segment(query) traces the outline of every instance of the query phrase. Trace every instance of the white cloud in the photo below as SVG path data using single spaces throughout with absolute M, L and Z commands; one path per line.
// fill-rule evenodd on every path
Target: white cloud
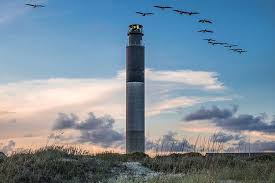
M 164 112 L 177 112 L 177 111 L 182 109 L 183 108 L 193 106 L 199 104 L 209 102 L 213 102 L 222 101 L 233 100 L 229 97 L 174 97 L 176 98 L 165 99 L 167 100 L 156 102 L 158 103 L 153 103 L 151 106 L 149 103 L 149 109 L 147 112 L 147 114 L 148 116 L 160 114 Z
M 27 134 L 39 134 L 39 136 L 48 136 L 58 112 L 71 113 L 75 113 L 81 118 L 85 118 L 86 114 L 92 111 L 96 115 L 101 116 L 108 114 L 115 118 L 118 123 L 115 124 L 115 128 L 122 129 L 125 125 L 125 113 L 126 109 L 125 102 L 126 95 L 125 80 L 125 70 L 121 70 L 116 76 L 109 78 L 86 78 L 82 79 L 58 78 L 39 80 L 18 81 L 18 82 L 3 84 L 0 85 L 0 107 L 1 111 L 11 111 L 15 113 L 5 113 L 5 115 L 0 115 L 0 139 L 15 138 L 29 139 L 23 136 Z M 146 116 L 156 116 L 160 114 L 172 113 L 176 113 L 184 108 L 207 102 L 231 100 L 231 97 L 220 97 L 224 92 L 218 93 L 225 89 L 223 85 L 218 79 L 216 74 L 211 72 L 191 71 L 159 71 L 148 69 L 146 71 Z M 197 91 L 198 95 L 194 96 L 189 96 L 185 95 L 187 89 L 191 89 Z M 9 122 L 16 119 L 16 123 Z
M 16 144 L 16 142 L 12 140 L 10 140 L 7 144 L 1 147 L 0 148 L 0 152 L 2 152 L 7 155 L 11 153 L 15 148 Z
M 5 84 L 0 85 L 0 96 L 1 106 L 7 110 L 16 112 L 16 114 L 28 114 L 55 110 L 53 111 L 59 112 L 67 109 L 76 110 L 84 114 L 90 111 L 110 114 L 116 118 L 124 118 L 125 110 L 125 71 L 120 71 L 115 77 L 107 79 L 98 78 L 98 79 L 89 78 L 85 79 L 69 79 L 61 78 L 42 80 L 37 80 L 23 81 Z M 210 72 L 192 71 L 179 70 L 181 71 L 158 71 L 147 69 L 146 72 L 147 83 L 146 87 L 147 115 L 154 115 L 177 108 L 191 106 L 197 104 L 215 100 L 228 100 L 227 98 L 194 96 L 190 97 L 182 96 L 181 91 L 187 88 L 195 88 L 199 90 L 219 91 L 224 89 L 223 84 L 217 79 L 217 74 Z
M 147 74 L 148 79 L 153 81 L 164 82 L 171 84 L 175 84 L 180 85 L 183 87 L 183 85 L 191 87 L 195 87 L 206 90 L 224 90 L 225 88 L 223 84 L 218 79 L 218 74 L 214 72 L 197 71 L 187 70 L 167 71 L 157 71 L 148 69 L 146 74 Z

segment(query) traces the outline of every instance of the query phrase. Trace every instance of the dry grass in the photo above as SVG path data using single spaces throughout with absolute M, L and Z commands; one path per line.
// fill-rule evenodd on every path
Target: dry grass
M 14 154 L 9 157 L 5 158 L 0 161 L 0 183 L 21 183 L 42 182 L 49 183 L 53 182 L 60 183 L 75 183 L 80 182 L 84 183 L 101 182 L 108 182 L 112 177 L 112 182 L 130 182 L 175 183 L 180 182 L 187 183 L 211 183 L 220 182 L 223 180 L 232 180 L 240 182 L 249 183 L 257 182 L 262 183 L 275 183 L 275 159 L 271 156 L 263 156 L 255 158 L 246 158 L 225 156 L 221 156 L 214 158 L 208 158 L 199 153 L 176 154 L 174 153 L 164 156 L 149 157 L 148 155 L 142 153 L 126 154 L 109 153 L 109 152 L 92 155 L 78 148 L 58 146 L 49 146 L 35 151 L 30 150 Z M 140 162 L 144 166 L 156 172 L 160 172 L 163 174 L 153 177 L 131 177 L 131 174 L 126 178 L 121 177 L 121 174 L 126 172 L 126 167 L 122 164 L 128 161 Z

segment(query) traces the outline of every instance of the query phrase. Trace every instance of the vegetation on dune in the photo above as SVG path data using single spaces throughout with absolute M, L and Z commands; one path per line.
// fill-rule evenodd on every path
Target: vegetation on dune
M 52 182 L 56 183 L 99 182 L 118 182 L 116 183 L 130 182 L 175 183 L 205 183 L 213 183 L 228 180 L 233 180 L 246 183 L 260 182 L 275 183 L 275 159 L 271 156 L 264 156 L 249 158 L 222 156 L 214 158 L 208 158 L 198 153 L 178 154 L 174 154 L 163 156 L 150 157 L 144 153 L 125 154 L 109 153 L 109 152 L 91 155 L 77 148 L 55 146 L 51 146 L 35 151 L 28 151 L 14 154 L 9 157 L 5 157 L 0 160 L 0 183 L 26 183 L 35 182 L 48 183 Z M 158 172 L 153 176 L 135 176 L 131 174 L 127 174 L 128 171 L 125 162 L 139 162 L 142 167 L 148 168 L 154 172 Z
M 214 180 L 206 174 L 205 174 L 199 173 L 201 174 L 183 175 L 177 175 L 179 174 L 173 175 L 163 175 L 149 178 L 145 182 L 143 178 L 135 178 L 131 179 L 122 177 L 118 178 L 116 182 L 114 183 L 139 183 L 143 182 L 152 183 L 213 183 L 216 181 Z M 111 183 L 113 182 L 108 182 Z
M 0 182 L 6 183 L 43 182 L 98 182 L 102 180 L 113 176 L 115 172 L 111 172 L 114 167 L 119 166 L 118 162 L 109 161 L 105 161 L 95 158 L 80 150 L 76 148 L 67 148 L 56 146 L 44 148 L 34 152 L 31 151 L 15 154 L 10 157 L 5 159 L 0 165 Z
M 181 174 L 188 175 L 184 178 L 202 178 L 206 181 L 197 181 L 200 182 L 218 182 L 218 180 L 234 180 L 244 182 L 268 182 L 272 183 L 275 182 L 275 161 L 274 157 L 265 155 L 257 157 L 251 158 L 245 158 L 229 156 L 221 156 L 214 158 L 209 158 L 201 156 L 196 156 L 192 157 L 188 156 L 176 156 L 172 154 L 171 156 L 158 156 L 154 158 L 145 160 L 143 164 L 153 170 L 158 172 L 162 172 L 168 174 Z M 172 179 L 171 183 L 176 178 L 168 176 L 168 179 Z

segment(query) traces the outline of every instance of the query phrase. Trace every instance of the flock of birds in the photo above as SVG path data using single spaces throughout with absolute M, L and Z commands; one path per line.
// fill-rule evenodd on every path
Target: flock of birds
M 204 39 L 206 41 L 211 45 L 221 45 L 230 50 L 240 54 L 247 52 L 247 51 L 241 48 L 238 48 L 238 45 L 224 42 L 219 42 L 214 39 L 210 38 Z M 172 10 L 177 13 L 181 15 L 187 15 L 189 16 L 201 14 L 199 12 L 195 12 L 185 11 L 177 9 L 172 8 L 174 7 L 168 6 L 163 6 L 157 5 L 153 7 L 156 8 L 163 10 L 168 10 L 168 9 Z M 29 6 L 33 8 L 42 8 L 46 6 L 39 4 L 31 4 L 29 3 L 24 5 Z M 148 12 L 139 12 L 141 11 L 135 13 L 138 14 L 144 17 L 154 15 L 154 13 Z M 204 24 L 212 24 L 214 23 L 210 20 L 205 19 L 201 19 L 197 22 Z M 206 29 L 203 29 L 198 31 L 200 33 L 209 33 L 213 34 L 214 32 L 214 31 Z
M 224 42 L 218 42 L 217 40 L 210 38 L 206 38 L 208 39 L 203 39 L 209 43 L 207 44 L 214 45 L 221 45 L 230 50 L 237 53 L 241 54 L 247 52 L 247 51 L 241 48 L 238 48 L 238 45 L 234 44 L 232 44 Z M 163 6 L 157 5 L 153 7 L 156 8 L 160 9 L 164 11 L 169 9 L 181 15 L 185 15 L 189 16 L 201 14 L 198 12 L 185 11 L 181 10 L 172 8 L 174 7 L 168 6 Z M 143 17 L 148 16 L 154 15 L 154 13 L 150 12 L 142 12 L 138 11 L 140 12 L 136 12 L 136 14 L 143 16 Z M 212 24 L 214 23 L 210 20 L 206 19 L 201 19 L 197 22 L 204 24 Z M 215 32 L 212 30 L 204 29 L 197 31 L 200 33 L 208 33 L 212 34 Z

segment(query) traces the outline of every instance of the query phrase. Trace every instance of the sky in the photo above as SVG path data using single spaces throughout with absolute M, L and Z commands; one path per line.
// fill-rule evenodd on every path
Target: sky
M 35 1 L 13 0 L 0 0 L 0 145 L 0 149 L 32 148 L 46 145 L 52 137 L 58 142 L 73 143 L 96 149 L 122 147 L 125 131 L 125 60 L 128 25 L 135 23 L 143 24 L 145 34 L 144 39 L 146 51 L 146 134 L 148 139 L 170 139 L 179 141 L 183 138 L 193 140 L 200 136 L 210 137 L 218 131 L 222 131 L 219 135 L 228 137 L 227 145 L 232 149 L 236 143 L 247 143 L 247 136 L 249 136 L 257 149 L 263 151 L 275 150 L 274 116 L 275 112 L 274 78 L 275 58 L 274 52 L 275 42 L 275 11 L 274 13 L 275 1 L 245 0 L 241 1 L 235 0 L 229 1 L 211 0 L 207 1 L 197 0 L 130 0 L 73 1 L 69 0 L 39 0 Z M 204 38 L 211 38 L 238 45 L 249 52 L 241 55 L 234 53 L 221 46 L 209 46 Z M 162 11 L 152 7 L 155 5 L 168 5 L 183 10 L 201 12 L 193 16 L 179 15 L 170 10 Z M 98 123 L 102 124 L 93 129 L 84 129 L 79 127 L 78 123 Z M 36 3 L 46 5 L 45 9 L 33 9 L 24 3 Z M 154 16 L 142 17 L 135 14 L 136 11 L 155 12 Z M 213 20 L 213 25 L 198 24 L 200 18 Z M 214 34 L 203 34 L 196 31 L 206 28 L 214 30 Z M 106 140 L 100 133 L 112 134 Z M 186 118 L 199 113 L 204 117 Z M 107 143 L 110 139 L 114 140 L 114 144 Z

